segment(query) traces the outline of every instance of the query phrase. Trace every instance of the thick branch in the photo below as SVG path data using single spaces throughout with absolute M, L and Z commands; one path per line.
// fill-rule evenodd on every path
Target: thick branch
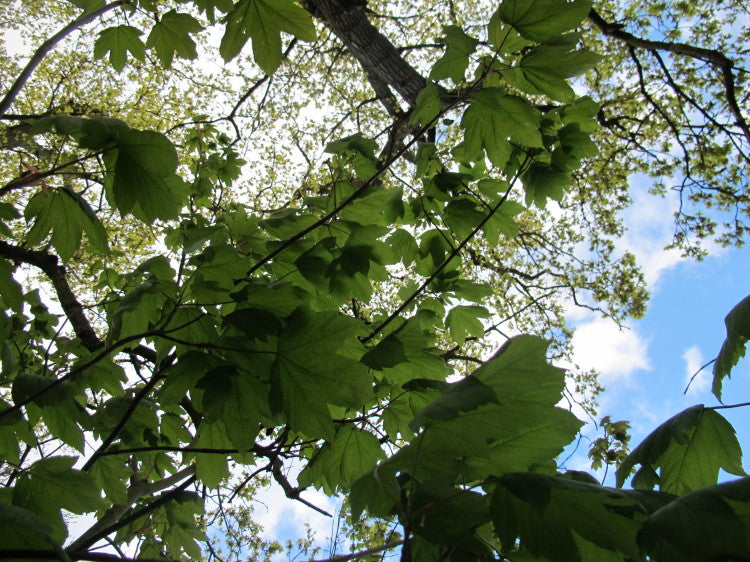
M 70 287 L 67 280 L 64 266 L 60 265 L 56 256 L 43 251 L 36 251 L 16 246 L 0 241 L 0 256 L 15 261 L 23 262 L 36 267 L 46 274 L 52 283 L 61 306 L 72 326 L 76 335 L 88 351 L 93 351 L 101 347 L 102 343 L 97 336 L 83 312 L 83 308 Z
M 0 102 L 0 115 L 6 113 L 36 68 L 53 48 L 58 43 L 74 31 L 86 25 L 105 13 L 128 2 L 125 0 L 117 0 L 93 11 L 80 16 L 61 29 L 54 35 L 43 42 L 30 59 L 23 70 Z
M 426 80 L 409 64 L 404 59 L 396 47 L 370 23 L 362 6 L 354 6 L 342 0 L 310 0 L 304 4 L 312 14 L 321 18 L 359 62 L 367 74 L 378 78 L 393 88 L 411 106 L 415 106 L 417 96 L 426 85 Z

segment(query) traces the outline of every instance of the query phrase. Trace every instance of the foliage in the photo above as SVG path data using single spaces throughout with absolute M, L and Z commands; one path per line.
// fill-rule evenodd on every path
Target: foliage
M 631 254 L 617 256 L 611 238 L 619 234 L 617 185 L 598 188 L 586 178 L 621 151 L 618 141 L 604 142 L 596 125 L 612 125 L 612 106 L 578 94 L 571 79 L 606 61 L 584 46 L 597 40 L 582 31 L 584 18 L 634 52 L 639 39 L 604 21 L 588 0 L 505 0 L 489 9 L 481 2 L 444 22 L 440 54 L 411 62 L 386 36 L 404 6 L 371 5 L 391 12 L 382 31 L 373 26 L 363 3 L 334 0 L 200 0 L 91 2 L 7 4 L 0 13 L 16 27 L 36 8 L 35 31 L 48 39 L 28 61 L 3 53 L 1 72 L 11 85 L 0 102 L 3 150 L 19 156 L 1 164 L 8 180 L 0 190 L 0 335 L 0 471 L 0 557 L 89 560 L 102 544 L 134 550 L 140 558 L 177 559 L 266 556 L 296 547 L 262 540 L 247 502 L 271 479 L 291 498 L 321 511 L 302 495 L 311 487 L 346 496 L 351 540 L 366 556 L 400 547 L 401 560 L 582 559 L 722 559 L 744 555 L 748 549 L 748 489 L 737 438 L 717 407 L 694 406 L 663 424 L 626 457 L 627 422 L 606 422 L 598 459 L 621 460 L 615 489 L 603 486 L 586 473 L 564 471 L 555 460 L 583 424 L 564 404 L 566 373 L 549 362 L 564 353 L 566 298 L 619 318 L 642 315 L 646 291 Z M 728 338 L 717 360 L 714 391 L 745 349 L 747 309 L 742 302 L 727 318 Z M 745 130 L 731 98 L 713 94 L 736 118 L 736 125 L 716 125 L 742 156 Z M 205 30 L 220 31 L 219 52 L 226 65 L 217 78 L 200 65 L 210 46 Z M 92 514 L 94 524 L 71 537 L 68 514 Z M 645 47 L 699 58 L 707 52 L 645 41 Z M 283 128 L 330 101 L 318 124 Z M 420 37 L 441 15 L 407 29 L 416 49 L 425 47 Z M 590 231 L 591 259 L 578 257 L 582 224 Z M 585 402 L 596 384 L 578 376 Z M 316 555 L 310 536 L 300 539 L 299 550 Z M 720 468 L 742 478 L 718 485 Z M 477 355 L 501 341 L 500 349 L 484 362 Z M 743 86 L 730 65 L 722 79 Z M 60 41 L 70 49 L 52 57 L 50 50 Z M 632 489 L 621 489 L 637 464 Z M 249 39 L 254 63 L 242 56 Z M 99 101 L 83 93 L 100 87 Z M 256 114 L 241 108 L 252 99 Z M 288 472 L 300 468 L 295 486 Z

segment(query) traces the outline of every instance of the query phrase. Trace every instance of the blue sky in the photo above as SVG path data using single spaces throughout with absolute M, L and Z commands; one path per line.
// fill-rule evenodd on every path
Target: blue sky
M 686 395 L 684 391 L 691 374 L 716 356 L 725 337 L 724 318 L 734 305 L 750 293 L 750 248 L 728 248 L 712 247 L 710 256 L 701 262 L 681 258 L 677 252 L 662 250 L 671 237 L 673 226 L 671 215 L 675 200 L 655 198 L 633 186 L 634 205 L 623 215 L 629 230 L 619 244 L 635 253 L 643 266 L 651 294 L 647 312 L 643 319 L 628 322 L 626 330 L 620 331 L 611 322 L 585 314 L 573 322 L 576 327 L 574 359 L 580 366 L 600 369 L 606 389 L 600 398 L 600 415 L 610 415 L 613 420 L 630 420 L 632 427 L 631 445 L 635 446 L 650 432 L 673 415 L 694 404 L 720 405 L 710 391 L 712 378 L 710 366 L 697 376 Z M 723 397 L 725 405 L 750 400 L 750 367 L 744 358 L 735 368 L 730 379 L 725 381 Z M 750 407 L 720 410 L 735 428 L 744 450 L 750 450 Z M 583 442 L 568 467 L 586 471 L 588 443 Z M 600 435 L 589 426 L 585 433 L 593 438 Z

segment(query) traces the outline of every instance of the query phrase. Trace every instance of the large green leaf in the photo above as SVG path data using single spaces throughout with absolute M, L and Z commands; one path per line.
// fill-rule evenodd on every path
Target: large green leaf
M 145 46 L 140 37 L 143 32 L 134 27 L 126 25 L 121 25 L 113 27 L 107 28 L 101 31 L 94 45 L 94 58 L 103 58 L 109 51 L 109 60 L 113 67 L 119 72 L 125 67 L 128 52 L 137 59 L 141 61 L 145 60 Z
M 284 31 L 306 41 L 314 41 L 316 34 L 310 14 L 290 0 L 240 0 L 228 15 L 225 32 L 220 45 L 220 53 L 226 62 L 238 55 L 248 38 L 252 38 L 253 52 L 256 63 L 268 74 L 272 74 L 278 67 L 281 61 L 281 40 L 280 33 Z
M 569 102 L 575 100 L 575 92 L 565 79 L 581 74 L 601 61 L 601 56 L 589 51 L 566 52 L 568 45 L 556 45 L 551 41 L 532 49 L 526 53 L 514 67 L 503 72 L 503 76 L 513 85 L 524 91 L 533 94 L 544 94 L 558 101 Z
M 485 88 L 474 95 L 470 106 L 465 112 L 460 125 L 465 129 L 465 139 L 466 149 L 469 154 L 475 154 L 484 148 L 490 160 L 495 166 L 504 167 L 510 154 L 509 140 L 528 147 L 543 147 L 540 129 L 541 113 L 521 98 L 507 94 L 502 88 Z
M 11 263 L 3 258 L 0 258 L 0 294 L 5 305 L 16 312 L 21 312 L 23 304 L 23 293 L 20 284 L 14 279 L 13 274 L 14 267 Z
M 720 467 L 732 474 L 743 476 L 742 453 L 733 428 L 719 413 L 702 405 L 696 405 L 672 417 L 647 436 L 640 445 L 633 450 L 617 471 L 617 485 L 621 486 L 637 463 L 641 466 L 633 480 L 634 487 L 650 489 L 658 482 L 662 491 L 679 494 L 716 484 Z M 660 467 L 660 477 L 655 471 Z
M 728 377 L 732 369 L 745 354 L 746 343 L 750 337 L 750 295 L 738 303 L 725 318 L 726 331 L 727 335 L 714 364 L 713 371 L 714 376 L 712 391 L 721 400 L 722 382 L 724 377 Z
M 115 205 L 122 214 L 130 213 L 150 223 L 157 219 L 171 219 L 177 217 L 185 195 L 180 192 L 180 178 L 176 175 L 177 157 L 175 147 L 165 135 L 152 131 L 140 131 L 132 129 L 122 129 L 116 141 L 116 149 L 105 155 L 113 200 Z
M 13 491 L 13 504 L 29 509 L 51 524 L 55 532 L 53 536 L 58 539 L 64 539 L 68 533 L 60 514 L 61 509 L 80 514 L 96 511 L 101 505 L 98 488 L 89 474 L 72 468 L 77 461 L 76 457 L 57 456 L 39 460 L 20 476 Z
M 647 509 L 632 496 L 609 488 L 563 478 L 533 473 L 511 473 L 502 476 L 496 480 L 496 487 L 492 495 L 491 510 L 495 531 L 500 538 L 505 549 L 511 550 L 519 538 L 521 548 L 549 560 L 589 560 L 581 552 L 579 538 L 584 539 L 599 547 L 613 552 L 631 559 L 639 559 L 639 550 L 636 540 L 637 534 L 648 513 Z
M 81 243 L 83 233 L 85 232 L 90 243 L 99 253 L 107 250 L 107 236 L 104 227 L 85 199 L 66 188 L 61 188 L 48 191 L 39 191 L 30 199 L 23 214 L 27 220 L 34 219 L 33 224 L 27 235 L 27 242 L 31 245 L 39 245 L 52 232 L 50 242 L 62 259 L 67 262 L 78 249 Z
M 678 498 L 655 512 L 646 520 L 638 537 L 638 542 L 646 553 L 663 562 L 695 562 L 709 560 L 746 560 L 750 547 L 750 478 L 745 478 L 702 489 Z
M 0 503 L 0 548 L 44 549 L 59 546 L 52 538 L 53 531 L 48 523 L 27 509 L 4 503 Z
M 587 15 L 592 6 L 592 0 L 503 0 L 498 13 L 501 20 L 513 26 L 522 36 L 537 41 L 543 41 L 561 33 L 576 28 Z
M 512 401 L 534 402 L 552 406 L 560 401 L 565 382 L 565 374 L 562 369 L 551 366 L 546 359 L 546 352 L 549 342 L 541 338 L 533 336 L 518 336 L 508 341 L 496 354 L 474 373 L 479 380 L 494 389 L 501 403 Z
M 465 73 L 469 63 L 469 58 L 475 51 L 479 41 L 465 33 L 461 27 L 450 25 L 444 28 L 445 37 L 443 39 L 447 46 L 446 50 L 442 57 L 435 64 L 430 73 L 430 79 L 435 80 L 441 80 L 449 77 L 456 84 L 463 82 Z
M 493 389 L 482 383 L 475 376 L 468 376 L 461 380 L 450 384 L 446 390 L 434 401 L 429 404 L 418 413 L 411 422 L 411 428 L 416 432 L 420 426 L 430 423 L 430 420 L 449 420 L 455 418 L 462 412 L 471 410 L 486 403 L 497 402 L 497 397 Z
M 160 20 L 153 26 L 146 42 L 146 46 L 154 49 L 158 58 L 165 67 L 171 65 L 175 53 L 180 56 L 189 59 L 195 59 L 197 55 L 196 46 L 189 34 L 198 32 L 202 29 L 199 22 L 189 14 L 179 13 L 174 10 L 171 10 L 161 16 Z
M 316 485 L 325 489 L 328 493 L 332 493 L 336 490 L 347 490 L 352 482 L 362 476 L 374 467 L 378 461 L 385 457 L 378 440 L 374 435 L 348 424 L 338 428 L 333 442 L 324 444 L 308 465 L 299 475 L 298 482 L 300 486 Z
M 272 411 L 285 413 L 292 428 L 312 437 L 323 437 L 331 441 L 334 437 L 334 429 L 328 404 L 354 408 L 362 408 L 371 392 L 371 379 L 364 364 L 358 360 L 364 350 L 356 337 L 362 328 L 358 321 L 332 311 L 314 312 L 300 307 L 288 320 L 288 329 L 279 335 L 277 347 L 277 355 L 271 370 L 271 390 L 270 399 Z

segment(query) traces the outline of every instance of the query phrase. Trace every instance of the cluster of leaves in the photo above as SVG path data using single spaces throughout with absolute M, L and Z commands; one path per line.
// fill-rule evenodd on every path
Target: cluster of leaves
M 354 521 L 366 513 L 401 525 L 401 544 L 403 560 L 558 559 L 697 559 L 740 556 L 748 550 L 747 510 L 750 480 L 717 485 L 719 468 L 742 477 L 741 454 L 733 429 L 715 409 L 694 406 L 661 426 L 626 458 L 617 473 L 620 488 L 636 465 L 635 490 L 605 488 L 584 473 L 562 473 L 554 460 L 575 437 L 582 423 L 560 403 L 566 374 L 547 363 L 548 343 L 537 336 L 516 336 L 472 373 L 450 383 L 451 359 L 469 340 L 483 337 L 492 287 L 462 274 L 473 261 L 467 249 L 474 240 L 513 245 L 521 230 L 520 215 L 562 199 L 581 160 L 597 153 L 591 138 L 599 106 L 587 97 L 577 98 L 567 80 L 593 66 L 599 57 L 578 47 L 580 34 L 573 31 L 592 8 L 586 0 L 504 0 L 489 21 L 487 47 L 458 27 L 446 27 L 443 52 L 407 118 L 398 120 L 410 133 L 387 146 L 359 133 L 328 143 L 330 181 L 325 188 L 266 214 L 238 203 L 217 205 L 213 190 L 239 180 L 242 161 L 219 129 L 200 122 L 179 148 L 167 135 L 106 117 L 50 115 L 34 121 L 28 134 L 74 142 L 78 159 L 101 162 L 96 193 L 23 176 L 5 185 L 2 195 L 23 193 L 0 206 L 3 233 L 16 243 L 0 242 L 1 349 L 0 452 L 5 482 L 0 495 L 0 556 L 85 559 L 104 538 L 119 546 L 137 539 L 139 557 L 198 559 L 210 548 L 205 511 L 211 492 L 227 485 L 237 464 L 274 479 L 293 500 L 309 486 L 348 496 Z M 223 12 L 222 57 L 233 58 L 250 38 L 256 63 L 269 75 L 281 64 L 281 32 L 306 42 L 314 38 L 312 16 L 290 0 L 195 0 L 191 6 L 210 19 Z M 78 257 L 107 252 L 112 238 L 100 216 L 104 203 L 121 215 L 162 231 L 165 252 L 121 270 L 105 268 L 93 282 L 107 296 L 91 308 L 99 320 L 93 326 L 65 277 Z M 141 0 L 137 8 L 158 14 L 145 42 L 139 27 L 119 25 L 102 30 L 93 50 L 119 70 L 151 49 L 162 63 L 197 55 L 191 36 L 202 28 L 196 17 Z M 39 296 L 16 279 L 17 264 L 34 266 L 47 275 L 72 334 Z M 735 311 L 717 380 L 728 373 L 746 340 L 746 314 Z M 382 179 L 403 155 L 413 157 L 409 172 L 421 189 L 407 190 Z M 96 523 L 79 536 L 69 537 L 65 513 L 96 513 Z M 395 306 L 378 306 L 383 287 L 403 276 Z M 294 487 L 282 468 L 291 458 L 305 462 Z M 84 17 L 107 7 L 93 0 L 78 2 Z M 450 129 L 441 143 L 427 140 L 441 124 Z

